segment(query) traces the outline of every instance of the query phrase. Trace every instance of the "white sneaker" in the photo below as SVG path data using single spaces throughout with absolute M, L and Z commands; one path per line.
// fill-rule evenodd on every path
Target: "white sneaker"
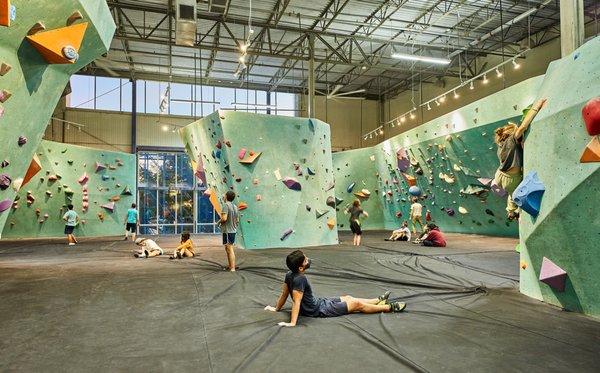
M 68 243 L 69 246 L 73 246 L 77 244 L 74 243 Z

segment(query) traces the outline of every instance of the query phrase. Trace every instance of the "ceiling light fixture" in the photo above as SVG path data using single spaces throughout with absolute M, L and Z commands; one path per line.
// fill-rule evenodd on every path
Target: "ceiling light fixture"
M 513 67 L 515 70 L 519 69 L 521 65 L 520 64 L 516 62 L 517 61 L 513 59 L 512 61 Z
M 461 96 L 456 92 L 458 91 L 454 90 L 453 95 L 454 99 L 457 99 Z
M 486 84 L 490 81 L 487 79 L 487 75 L 485 74 L 483 75 L 483 79 L 482 83 L 485 84 Z
M 504 75 L 503 74 L 499 69 L 500 68 L 496 68 L 496 74 L 498 78 L 500 78 Z
M 428 101 L 427 106 L 427 110 L 430 111 L 431 109 L 430 103 Z
M 450 64 L 451 60 L 444 58 L 429 57 L 413 55 L 401 53 L 395 53 L 390 54 L 392 58 L 411 61 L 423 62 L 435 64 L 446 65 Z
M 470 90 L 474 90 L 474 84 L 472 80 L 470 83 L 470 87 L 469 88 Z

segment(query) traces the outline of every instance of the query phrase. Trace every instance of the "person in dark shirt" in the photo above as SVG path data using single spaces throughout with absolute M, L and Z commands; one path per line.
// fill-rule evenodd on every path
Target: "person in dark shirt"
M 402 302 L 389 302 L 389 291 L 377 298 L 367 299 L 355 298 L 349 295 L 333 298 L 320 298 L 313 295 L 312 288 L 305 275 L 305 271 L 310 268 L 311 261 L 299 249 L 286 256 L 286 264 L 290 271 L 286 274 L 282 288 L 282 292 L 277 302 L 276 307 L 266 306 L 265 310 L 276 312 L 281 310 L 291 294 L 292 301 L 291 322 L 279 322 L 278 326 L 292 327 L 296 325 L 299 315 L 310 317 L 332 317 L 341 316 L 352 313 L 363 313 L 370 314 L 375 313 L 402 312 L 407 305 Z
M 519 126 L 510 122 L 506 125 L 495 130 L 495 142 L 498 148 L 497 153 L 500 165 L 496 172 L 494 179 L 494 184 L 504 189 L 507 193 L 507 214 L 509 221 L 518 218 L 518 207 L 512 199 L 512 195 L 515 190 L 523 179 L 523 149 L 524 135 L 533 120 L 537 114 L 545 105 L 547 99 L 542 99 L 537 102 L 528 109 L 523 118 Z
M 360 216 L 363 215 L 368 218 L 368 213 L 364 211 L 361 207 L 360 200 L 356 199 L 353 203 L 353 205 L 346 209 L 346 213 L 350 213 L 350 220 L 349 218 L 350 226 L 351 230 L 354 235 L 353 240 L 353 245 L 358 246 L 360 245 L 361 241 L 362 232 L 360 220 Z

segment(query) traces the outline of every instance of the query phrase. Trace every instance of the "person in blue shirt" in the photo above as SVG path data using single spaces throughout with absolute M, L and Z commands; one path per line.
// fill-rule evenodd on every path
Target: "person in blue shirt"
M 136 238 L 137 229 L 139 225 L 139 213 L 134 202 L 129 210 L 128 208 L 127 215 L 125 221 L 126 227 L 125 232 L 125 236 L 124 240 L 128 240 L 129 234 L 130 232 L 132 235 L 132 241 L 135 242 Z
M 68 204 L 68 211 L 64 214 L 63 219 L 66 223 L 65 227 L 64 232 L 67 236 L 68 244 L 70 246 L 74 245 L 78 242 L 73 234 L 74 230 L 79 221 L 79 217 L 77 213 L 72 209 L 74 208 L 72 204 Z

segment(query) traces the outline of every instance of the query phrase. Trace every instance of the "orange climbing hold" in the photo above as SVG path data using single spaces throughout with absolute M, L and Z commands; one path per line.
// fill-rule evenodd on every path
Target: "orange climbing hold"
M 582 155 L 581 154 L 580 162 L 583 163 L 600 162 L 600 140 L 595 136 L 586 147 Z
M 0 0 L 0 26 L 3 26 L 10 27 L 10 13 L 11 5 L 10 0 Z
M 37 154 L 34 154 L 33 158 L 30 164 L 22 183 L 21 186 L 22 187 L 28 183 L 41 169 L 41 164 Z
M 255 152 L 257 153 L 251 151 L 251 152 L 242 159 L 239 160 L 240 163 L 245 164 L 251 164 L 255 162 L 260 156 L 263 153 L 259 152 Z
M 87 28 L 88 23 L 80 23 L 74 25 L 44 32 L 39 32 L 31 36 L 27 36 L 27 40 L 32 44 L 49 64 L 71 64 L 77 62 L 79 55 L 79 50 Z

